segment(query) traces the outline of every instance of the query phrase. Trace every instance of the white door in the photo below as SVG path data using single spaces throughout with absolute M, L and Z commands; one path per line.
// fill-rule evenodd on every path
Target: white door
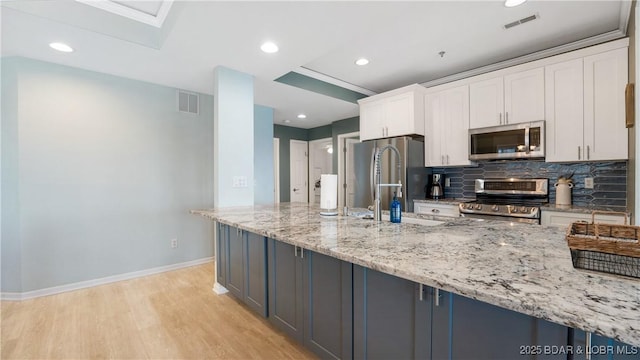
M 385 137 L 385 128 L 386 102 L 383 100 L 379 100 L 366 103 L 360 105 L 360 131 L 362 140 L 378 139 Z
M 280 203 L 280 176 L 279 145 L 279 138 L 274 138 L 273 140 L 274 170 L 274 203 Z
M 310 184 L 309 189 L 309 203 L 320 203 L 321 188 L 318 186 L 321 178 L 321 174 L 333 174 L 333 145 L 332 138 L 325 138 L 323 139 L 314 140 L 309 142 L 309 175 L 308 184 Z
M 544 68 L 534 69 L 504 76 L 504 123 L 511 124 L 534 121 L 543 120 L 545 115 L 544 92 Z
M 353 148 L 354 144 L 356 144 L 360 142 L 358 138 L 345 138 L 345 144 L 344 148 L 346 151 L 344 152 L 345 158 L 345 182 L 343 186 L 344 191 L 346 194 L 346 206 L 350 208 L 354 206 L 355 192 L 355 181 L 356 181 L 354 161 L 355 161 Z
M 467 85 L 451 89 L 446 91 L 446 123 L 444 129 L 441 133 L 442 137 L 445 164 L 449 166 L 456 166 L 469 165 L 469 137 L 468 133 L 469 125 L 469 88 Z
M 394 137 L 409 134 L 413 132 L 413 127 L 414 119 L 413 115 L 414 111 L 414 92 L 398 95 L 397 95 L 387 99 L 385 119 L 385 127 L 386 137 Z
M 427 167 L 444 165 L 444 155 L 442 152 L 442 143 L 447 140 L 442 138 L 443 126 L 446 126 L 446 115 L 444 109 L 445 92 L 439 92 L 426 95 L 425 98 L 425 140 L 424 144 L 425 148 L 425 166 Z
M 503 113 L 504 107 L 504 88 L 503 77 L 499 77 L 470 84 L 469 88 L 470 94 L 470 128 L 479 128 L 499 125 L 504 123 Z
M 546 161 L 551 162 L 577 161 L 581 159 L 583 146 L 583 114 L 584 110 L 583 101 L 583 59 L 576 59 L 547 66 L 545 70 L 546 134 Z
M 628 159 L 628 130 L 625 125 L 625 87 L 628 81 L 627 48 L 624 48 L 590 56 L 584 58 L 584 125 L 586 155 L 582 160 L 605 160 Z
M 308 177 L 308 144 L 306 141 L 294 140 L 290 140 L 290 202 L 308 202 L 308 185 L 307 181 Z

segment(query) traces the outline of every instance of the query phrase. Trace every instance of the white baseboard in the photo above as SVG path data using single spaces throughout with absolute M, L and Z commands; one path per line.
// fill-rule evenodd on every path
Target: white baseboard
M 228 293 L 228 291 L 226 288 L 216 281 L 213 288 L 213 292 L 218 295 L 222 295 Z
M 17 301 L 24 300 L 67 292 L 92 287 L 141 277 L 160 273 L 179 269 L 207 263 L 213 261 L 213 257 L 208 257 L 190 261 L 158 267 L 137 271 L 116 275 L 64 285 L 42 289 L 19 293 L 13 292 L 6 292 L 0 293 L 0 300 L 13 301 Z

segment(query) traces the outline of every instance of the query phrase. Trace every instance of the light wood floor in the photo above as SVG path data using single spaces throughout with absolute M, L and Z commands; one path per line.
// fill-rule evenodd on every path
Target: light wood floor
M 290 339 L 228 295 L 217 296 L 212 292 L 213 276 L 213 262 L 202 265 L 126 281 L 19 302 L 1 302 L 1 330 L 0 359 L 93 359 L 98 358 L 129 359 L 315 359 L 314 355 Z

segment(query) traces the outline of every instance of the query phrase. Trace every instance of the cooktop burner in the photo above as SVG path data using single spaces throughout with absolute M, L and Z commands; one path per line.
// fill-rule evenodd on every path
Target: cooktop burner
M 460 203 L 459 209 L 463 216 L 476 217 L 486 217 L 494 219 L 512 220 L 538 223 L 540 216 L 540 205 L 548 202 L 548 179 L 527 179 L 508 178 L 504 179 L 476 179 L 475 184 L 476 202 Z

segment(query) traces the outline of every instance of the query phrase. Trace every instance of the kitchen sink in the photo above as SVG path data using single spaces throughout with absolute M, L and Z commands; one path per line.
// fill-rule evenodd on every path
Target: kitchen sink
M 446 223 L 443 221 L 432 220 L 419 218 L 405 217 L 404 216 L 401 220 L 402 223 L 414 224 L 418 225 L 429 226 L 434 226 Z

